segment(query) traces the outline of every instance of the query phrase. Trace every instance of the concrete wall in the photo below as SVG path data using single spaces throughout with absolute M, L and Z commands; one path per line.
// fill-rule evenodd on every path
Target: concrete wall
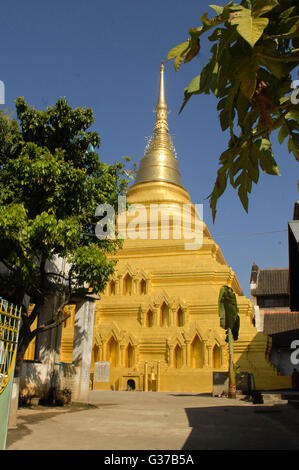
M 20 395 L 35 395 L 41 398 L 47 398 L 51 385 L 61 389 L 66 388 L 72 390 L 72 400 L 83 401 L 87 401 L 90 387 L 90 368 L 92 347 L 95 301 L 91 298 L 87 298 L 77 305 L 75 317 L 75 332 L 74 337 L 73 360 L 73 364 L 64 364 L 59 362 L 59 356 L 61 336 L 61 326 L 49 330 L 39 335 L 37 341 L 37 361 L 24 361 L 22 368 L 20 382 Z M 40 323 L 46 322 L 51 316 L 56 306 L 57 299 L 49 298 L 40 318 Z
M 271 354 L 271 362 L 277 367 L 279 371 L 282 376 L 288 376 L 292 375 L 293 370 L 295 366 L 291 363 L 290 358 L 293 351 L 290 348 L 284 347 L 280 348 L 273 348 Z

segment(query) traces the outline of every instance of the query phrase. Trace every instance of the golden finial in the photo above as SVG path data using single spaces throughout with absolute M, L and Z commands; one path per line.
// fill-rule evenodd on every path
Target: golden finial
M 141 160 L 134 184 L 151 181 L 163 181 L 182 186 L 181 177 L 174 147 L 170 138 L 167 119 L 167 107 L 165 99 L 164 67 L 164 63 L 161 62 L 160 69 L 160 83 L 158 99 L 156 107 L 156 119 L 153 136 L 148 143 L 143 159 Z
M 168 133 L 167 112 L 167 107 L 165 99 L 165 94 L 164 71 L 164 64 L 162 60 L 160 68 L 160 84 L 158 100 L 156 108 L 156 122 L 154 131 L 161 130 L 167 131 Z

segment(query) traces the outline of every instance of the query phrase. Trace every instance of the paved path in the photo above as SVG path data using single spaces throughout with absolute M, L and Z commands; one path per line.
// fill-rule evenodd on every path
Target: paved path
M 135 450 L 151 450 L 254 449 L 299 449 L 299 409 L 289 405 L 269 406 L 252 404 L 238 399 L 234 400 L 191 394 L 97 391 L 91 391 L 89 403 L 97 406 L 75 406 L 59 408 L 37 407 L 36 409 L 20 408 L 18 414 L 18 427 L 8 431 L 7 446 L 8 450 Z

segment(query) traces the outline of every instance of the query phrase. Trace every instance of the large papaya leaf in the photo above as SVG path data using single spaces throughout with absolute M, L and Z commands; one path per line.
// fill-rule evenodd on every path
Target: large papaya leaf
M 220 326 L 225 329 L 229 329 L 233 330 L 234 329 L 239 310 L 237 304 L 235 293 L 231 287 L 225 285 L 221 287 L 219 294 L 218 302 L 220 321 Z
M 252 10 L 244 8 L 243 9 L 234 13 L 230 23 L 233 25 L 237 25 L 237 30 L 240 35 L 253 47 L 262 35 L 269 22 L 269 18 L 262 18 L 254 15 Z
M 232 187 L 237 190 L 244 209 L 248 211 L 248 195 L 251 191 L 253 183 L 258 183 L 260 169 L 271 175 L 279 175 L 279 171 L 271 149 L 270 136 L 273 131 L 278 130 L 278 137 L 280 144 L 287 138 L 289 150 L 299 162 L 299 136 L 298 111 L 292 104 L 290 97 L 294 72 L 299 61 L 299 8 L 294 0 L 240 0 L 239 4 L 232 1 L 225 6 L 211 5 L 217 14 L 216 18 L 209 19 L 206 13 L 201 17 L 203 26 L 189 30 L 189 48 L 179 60 L 187 61 L 196 55 L 198 38 L 205 32 L 215 26 L 208 38 L 213 44 L 208 62 L 185 90 L 184 101 L 180 112 L 193 94 L 213 93 L 218 101 L 217 107 L 222 131 L 230 128 L 230 140 L 227 151 L 223 152 L 220 159 L 220 166 L 212 193 L 208 197 L 214 221 L 217 201 L 226 187 L 228 179 Z M 241 132 L 235 136 L 237 126 Z

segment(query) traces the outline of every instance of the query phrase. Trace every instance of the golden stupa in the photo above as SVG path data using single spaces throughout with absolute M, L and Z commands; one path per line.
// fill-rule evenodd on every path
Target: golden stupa
M 195 223 L 196 212 L 188 194 L 182 185 L 180 171 L 173 144 L 169 134 L 164 85 L 164 66 L 162 62 L 160 70 L 160 87 L 156 113 L 156 121 L 153 136 L 140 163 L 134 184 L 128 189 L 127 202 L 135 207 L 141 206 L 146 209 L 138 219 L 138 232 L 132 222 L 134 214 L 129 210 L 120 216 L 127 226 L 127 235 L 123 247 L 117 254 L 117 269 L 106 290 L 96 304 L 91 372 L 92 389 L 99 389 L 188 392 L 212 392 L 214 371 L 228 371 L 228 347 L 225 341 L 225 331 L 219 326 L 218 297 L 221 286 L 227 285 L 233 288 L 237 298 L 240 320 L 240 331 L 239 338 L 234 347 L 234 362 L 239 365 L 241 370 L 253 373 L 256 385 L 259 389 L 282 388 L 290 386 L 290 378 L 281 376 L 269 360 L 271 345 L 270 338 L 257 331 L 251 322 L 252 304 L 243 294 L 235 274 L 227 264 L 219 247 L 212 238 L 204 222 L 202 222 L 203 236 L 201 247 L 186 249 L 186 239 L 174 235 L 176 229 L 185 226 L 175 217 L 182 207 L 191 206 L 193 228 Z M 170 237 L 162 233 L 163 215 L 158 216 L 156 226 L 152 227 L 151 210 L 160 206 L 170 208 Z M 94 374 L 94 364 L 103 361 L 110 362 L 110 382 L 99 382 Z

